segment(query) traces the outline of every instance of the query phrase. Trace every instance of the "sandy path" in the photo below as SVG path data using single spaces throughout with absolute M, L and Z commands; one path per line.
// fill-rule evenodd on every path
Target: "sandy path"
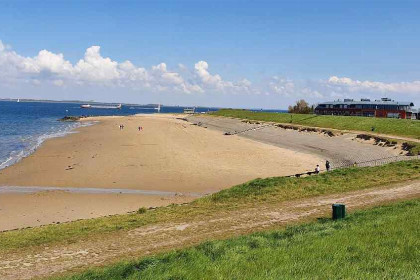
M 0 171 L 0 186 L 23 186 L 125 189 L 132 189 L 148 191 L 189 192 L 203 194 L 217 191 L 255 178 L 287 175 L 305 171 L 311 169 L 322 160 L 316 156 L 280 148 L 238 136 L 226 137 L 217 131 L 199 127 L 178 119 L 173 115 L 162 114 L 121 117 L 103 117 L 90 119 L 90 121 L 100 120 L 99 124 L 78 129 L 79 133 L 72 134 L 65 137 L 48 140 L 33 154 L 14 165 Z M 157 206 L 179 202 L 178 198 L 163 200 L 155 196 L 134 197 L 90 194 L 81 195 L 50 191 L 47 195 L 20 194 L 12 196 L 0 193 L 0 230 L 37 225 L 53 222 L 62 222 L 80 218 L 94 217 L 135 210 L 142 206 Z M 120 131 L 119 124 L 124 124 L 125 128 Z M 138 132 L 138 126 L 142 126 L 145 130 Z
M 2 279 L 29 279 L 33 277 L 40 277 L 62 272 L 72 269 L 79 269 L 107 263 L 118 258 L 138 257 L 169 249 L 189 246 L 209 239 L 224 238 L 271 228 L 301 220 L 307 220 L 322 216 L 329 215 L 332 203 L 345 203 L 350 211 L 359 208 L 368 207 L 376 204 L 416 197 L 420 197 L 420 181 L 416 181 L 385 188 L 381 188 L 331 195 L 265 205 L 261 205 L 243 210 L 209 214 L 204 217 L 197 217 L 192 220 L 178 221 L 173 223 L 157 224 L 138 228 L 130 231 L 107 235 L 100 239 L 88 240 L 64 246 L 58 246 L 39 248 L 31 253 L 23 252 L 17 252 L 0 257 L 0 275 Z

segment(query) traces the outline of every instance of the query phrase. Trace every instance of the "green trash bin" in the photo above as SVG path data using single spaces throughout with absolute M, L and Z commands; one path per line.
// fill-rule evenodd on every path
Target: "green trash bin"
M 335 220 L 345 218 L 345 205 L 343 204 L 333 204 L 332 207 L 332 219 Z

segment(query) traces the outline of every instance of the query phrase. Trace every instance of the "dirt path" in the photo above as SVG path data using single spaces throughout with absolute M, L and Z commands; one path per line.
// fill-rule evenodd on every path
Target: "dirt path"
M 392 201 L 420 197 L 420 180 L 403 184 L 380 188 L 304 199 L 257 206 L 240 210 L 213 213 L 181 222 L 156 224 L 138 228 L 133 230 L 104 235 L 102 238 L 97 238 L 66 245 L 60 245 L 31 249 L 31 252 L 16 252 L 0 257 L 0 279 L 29 279 L 35 277 L 40 277 L 72 270 L 81 269 L 111 262 L 117 259 L 126 259 L 143 256 L 169 249 L 178 248 L 193 245 L 203 241 L 211 239 L 224 238 L 271 228 L 295 222 L 313 219 L 317 217 L 329 215 L 332 203 L 345 203 L 350 211 L 359 208 L 367 207 Z

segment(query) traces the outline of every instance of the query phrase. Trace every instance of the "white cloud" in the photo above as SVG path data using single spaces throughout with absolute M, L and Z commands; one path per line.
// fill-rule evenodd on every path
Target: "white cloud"
M 109 58 L 101 55 L 99 46 L 93 46 L 87 49 L 83 58 L 78 61 L 75 65 L 64 59 L 64 55 L 60 53 L 56 54 L 46 50 L 41 50 L 36 57 L 24 57 L 9 49 L 0 40 L 0 80 L 4 83 L 14 84 L 36 80 L 41 84 L 44 82 L 50 82 L 55 85 L 60 86 L 67 84 L 72 84 L 81 86 L 86 84 L 116 87 L 127 87 L 140 90 L 177 92 L 192 93 L 199 93 L 204 92 L 200 83 L 196 83 L 195 79 L 186 80 L 181 74 L 174 71 L 170 71 L 165 63 L 161 63 L 148 70 L 142 67 L 137 67 L 129 61 L 125 61 L 120 63 Z
M 222 79 L 222 77 L 218 74 L 213 75 L 208 71 L 209 67 L 208 63 L 205 61 L 199 61 L 194 65 L 196 77 L 198 78 L 198 82 L 202 84 L 202 86 L 210 90 L 214 90 L 219 91 L 225 93 L 231 93 L 236 94 L 243 93 L 241 94 L 257 92 L 252 89 L 252 85 L 250 81 L 246 79 L 243 79 L 237 82 L 226 81 Z
M 63 54 L 55 54 L 50 52 L 46 50 L 41 50 L 35 58 L 31 59 L 32 58 L 26 58 L 25 61 L 26 66 L 26 70 L 30 72 L 33 71 L 37 73 L 44 71 L 60 74 L 64 75 L 69 74 L 74 70 L 70 62 L 65 60 Z
M 136 66 L 128 60 L 121 62 L 102 56 L 100 46 L 92 46 L 87 49 L 83 58 L 73 65 L 61 52 L 57 54 L 43 49 L 35 57 L 25 57 L 13 51 L 11 47 L 0 41 L 0 84 L 17 88 L 22 84 L 37 86 L 52 85 L 59 87 L 76 86 L 74 87 L 95 86 L 114 88 L 125 88 L 144 93 L 162 92 L 171 93 L 202 94 L 215 94 L 220 93 L 242 95 L 251 95 L 262 94 L 272 96 L 273 100 L 292 100 L 300 98 L 304 98 L 312 102 L 317 102 L 328 99 L 348 97 L 352 98 L 367 97 L 372 98 L 393 95 L 398 100 L 398 95 L 407 94 L 418 99 L 420 98 L 420 81 L 392 83 L 353 80 L 352 78 L 332 76 L 324 80 L 291 80 L 275 76 L 255 83 L 245 78 L 237 81 L 231 81 L 224 79 L 220 74 L 211 73 L 209 63 L 203 60 L 196 62 L 191 69 L 183 64 L 178 64 L 173 69 L 164 62 L 149 68 Z
M 347 90 L 351 92 L 366 91 L 372 92 L 389 93 L 409 93 L 420 94 L 420 81 L 406 82 L 392 83 L 388 83 L 373 81 L 365 81 L 353 80 L 347 77 L 343 77 L 331 76 L 328 80 L 328 84 L 332 86 L 341 87 L 339 90 Z
M 286 96 L 290 96 L 294 95 L 295 91 L 295 85 L 292 81 L 285 79 L 280 78 L 276 76 L 275 76 L 269 81 L 268 85 L 270 91 L 276 94 Z
M 317 99 L 325 97 L 317 90 L 315 89 L 305 83 L 299 82 L 294 82 L 288 79 L 281 78 L 274 75 L 268 83 L 268 92 L 285 97 L 294 98 L 300 98 Z
M 77 64 L 74 66 L 75 74 L 78 80 L 90 82 L 107 82 L 118 79 L 120 77 L 120 73 L 118 69 L 118 62 L 113 61 L 109 58 L 105 58 L 100 55 L 100 46 L 92 46 L 86 50 L 85 54 L 83 59 L 79 60 Z

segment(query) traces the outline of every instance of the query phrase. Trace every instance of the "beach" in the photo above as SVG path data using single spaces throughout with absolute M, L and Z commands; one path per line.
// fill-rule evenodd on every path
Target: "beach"
M 321 157 L 308 153 L 299 152 L 278 147 L 238 136 L 226 136 L 219 131 L 198 126 L 181 119 L 183 115 L 161 114 L 146 114 L 133 116 L 115 117 L 95 117 L 82 120 L 96 123 L 92 126 L 79 128 L 76 133 L 46 141 L 32 154 L 14 165 L 0 171 L 0 186 L 29 187 L 52 187 L 89 189 L 83 193 L 71 192 L 64 190 L 51 190 L 29 193 L 17 193 L 9 192 L 0 194 L 0 230 L 62 222 L 83 218 L 90 218 L 134 211 L 141 207 L 152 207 L 185 202 L 256 178 L 289 175 L 306 171 L 323 162 Z M 145 191 L 150 194 L 115 193 L 108 191 L 101 194 L 101 189 L 114 190 L 134 190 Z M 119 125 L 124 125 L 124 129 L 120 129 Z

